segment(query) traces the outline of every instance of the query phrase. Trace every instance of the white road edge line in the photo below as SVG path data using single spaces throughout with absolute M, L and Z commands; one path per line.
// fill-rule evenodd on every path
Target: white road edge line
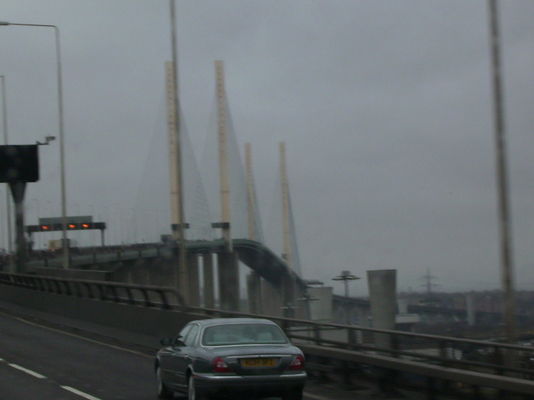
M 100 400 L 99 398 L 95 397 L 84 392 L 78 390 L 74 388 L 67 386 L 59 386 L 63 389 L 73 393 L 79 396 L 89 400 Z
M 97 344 L 118 350 L 126 352 L 140 356 L 146 358 L 155 358 L 146 354 L 115 345 L 113 345 L 103 342 L 78 335 L 62 330 L 53 328 L 33 322 L 27 320 L 23 318 L 9 315 L 0 311 L 0 315 L 14 319 L 26 324 L 33 326 L 39 327 L 39 328 L 59 333 L 65 335 L 77 338 L 85 341 Z
M 321 400 L 330 400 L 330 399 L 325 397 L 313 394 L 310 393 L 305 391 L 304 394 L 304 396 L 312 399 Z
M 16 369 L 26 373 L 36 378 L 41 379 L 45 379 L 46 377 L 38 373 L 31 370 L 25 368 L 16 364 L 9 363 L 8 365 Z

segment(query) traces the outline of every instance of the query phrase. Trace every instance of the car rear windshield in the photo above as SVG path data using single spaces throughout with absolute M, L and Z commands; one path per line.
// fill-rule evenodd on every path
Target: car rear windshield
M 226 324 L 208 327 L 204 330 L 202 344 L 208 346 L 234 345 L 247 344 L 283 344 L 288 342 L 286 336 L 278 326 L 266 324 Z

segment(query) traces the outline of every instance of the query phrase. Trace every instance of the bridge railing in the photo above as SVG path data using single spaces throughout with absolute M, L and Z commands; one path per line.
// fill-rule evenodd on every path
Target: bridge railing
M 70 259 L 69 264 L 73 267 L 118 261 L 122 261 L 133 260 L 143 258 L 159 257 L 163 255 L 170 255 L 173 251 L 169 248 L 160 244 L 150 244 L 145 245 L 119 246 L 83 248 L 73 248 L 69 254 Z M 62 252 L 59 250 L 54 252 L 48 251 L 34 251 L 31 255 L 30 259 L 27 264 L 30 267 L 54 267 L 61 268 L 64 264 L 61 256 Z
M 208 308 L 187 306 L 174 289 L 166 287 L 132 285 L 112 282 L 67 279 L 30 275 L 0 273 L 0 283 L 53 293 L 169 310 L 208 317 L 263 317 L 275 321 L 284 329 L 288 336 L 300 346 L 311 359 L 311 365 L 316 365 L 319 370 L 332 369 L 343 375 L 349 375 L 363 364 L 426 376 L 429 380 L 442 379 L 459 381 L 473 385 L 486 386 L 519 393 L 534 393 L 534 369 L 531 363 L 534 358 L 534 347 L 494 342 L 371 328 L 359 326 L 320 322 L 268 315 L 262 315 Z
M 170 288 L 156 286 L 142 285 L 135 285 L 113 282 L 67 279 L 26 274 L 13 274 L 0 272 L 0 282 L 4 284 L 52 293 L 106 301 L 110 301 L 148 307 L 156 307 L 164 309 L 170 309 L 180 304 L 183 304 L 183 300 L 177 291 Z

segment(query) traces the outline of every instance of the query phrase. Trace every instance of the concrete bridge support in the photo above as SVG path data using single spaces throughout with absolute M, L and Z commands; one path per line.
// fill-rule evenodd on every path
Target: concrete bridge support
M 213 261 L 213 253 L 206 253 L 202 254 L 203 268 L 203 297 L 204 307 L 209 308 L 215 308 L 214 293 L 214 284 Z
M 218 274 L 219 286 L 220 308 L 224 310 L 239 311 L 240 296 L 238 258 L 236 252 L 222 252 L 218 254 Z
M 247 292 L 249 311 L 250 313 L 263 314 L 262 305 L 262 288 L 261 277 L 257 273 L 253 271 L 247 277 Z
M 283 305 L 284 315 L 291 318 L 295 317 L 296 303 L 296 283 L 294 277 L 290 275 L 282 277 L 281 282 L 281 286 Z
M 186 276 L 188 281 L 189 305 L 196 306 L 200 306 L 200 296 L 199 273 L 199 259 L 197 254 L 191 253 L 187 255 L 187 264 L 188 272 Z
M 396 270 L 379 270 L 367 271 L 370 301 L 371 313 L 373 320 L 372 324 L 373 328 L 386 329 L 391 330 L 395 329 L 396 301 Z M 375 345 L 382 348 L 391 348 L 391 341 L 388 334 L 375 334 Z
M 279 290 L 266 280 L 261 280 L 262 290 L 261 288 L 262 296 L 262 305 L 263 313 L 267 315 L 279 316 L 282 315 L 282 309 L 283 303 L 281 294 Z

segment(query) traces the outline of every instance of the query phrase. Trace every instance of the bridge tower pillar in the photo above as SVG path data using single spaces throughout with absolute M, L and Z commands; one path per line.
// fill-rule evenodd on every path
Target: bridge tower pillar
M 240 296 L 239 273 L 237 253 L 233 252 L 229 252 L 223 251 L 218 254 L 218 276 L 219 286 L 220 308 L 224 310 L 235 311 L 239 311 Z
M 204 307 L 209 308 L 215 308 L 214 297 L 214 285 L 213 262 L 213 253 L 209 252 L 202 254 L 203 268 L 203 295 Z
M 247 295 L 249 308 L 249 312 L 257 314 L 262 314 L 263 312 L 261 297 L 262 288 L 261 279 L 259 275 L 255 272 L 251 272 L 251 273 L 247 275 Z
M 373 328 L 386 329 L 391 330 L 395 329 L 396 301 L 396 270 L 392 269 L 385 269 L 383 270 L 368 270 L 367 274 L 372 322 Z M 374 336 L 375 345 L 382 348 L 391 348 L 391 341 L 388 334 L 383 334 L 375 333 Z
M 198 255 L 194 253 L 187 253 L 187 266 L 188 272 L 187 276 L 188 282 L 189 304 L 193 306 L 200 306 L 200 296 L 199 273 L 199 262 Z
M 252 165 L 252 152 L 250 143 L 245 143 L 245 166 L 247 193 L 247 211 L 248 233 L 248 239 L 256 241 L 261 241 L 261 228 L 259 225 L 259 214 L 257 214 L 257 206 Z M 247 295 L 249 310 L 249 312 L 259 314 L 263 312 L 262 308 L 261 293 L 262 288 L 260 275 L 255 270 L 251 270 L 250 274 L 247 277 Z
M 279 290 L 266 280 L 261 281 L 262 288 L 261 292 L 262 298 L 262 303 L 263 313 L 268 315 L 279 316 L 282 314 L 282 306 L 283 306 L 281 294 Z

